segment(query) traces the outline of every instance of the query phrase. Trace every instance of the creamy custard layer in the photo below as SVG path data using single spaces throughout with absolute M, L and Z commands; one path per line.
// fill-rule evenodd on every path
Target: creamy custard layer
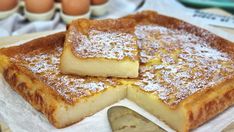
M 139 67 L 139 63 L 138 61 L 134 61 L 127 59 L 119 60 L 100 58 L 94 58 L 82 59 L 75 57 L 73 53 L 69 49 L 70 47 L 68 46 L 64 48 L 63 54 L 61 57 L 62 63 L 61 61 L 60 68 L 62 69 L 63 73 L 70 74 L 74 74 L 79 73 L 79 75 L 84 76 L 91 75 L 103 77 L 107 77 L 112 76 L 124 78 L 133 77 L 137 77 L 138 75 Z

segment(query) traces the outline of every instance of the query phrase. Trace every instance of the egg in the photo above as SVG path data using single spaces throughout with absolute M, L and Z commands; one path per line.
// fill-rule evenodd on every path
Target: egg
M 55 2 L 59 2 L 60 4 L 61 0 L 55 0 Z
M 90 7 L 90 0 L 62 0 L 62 9 L 65 14 L 73 16 L 82 15 L 88 12 Z
M 98 5 L 103 4 L 107 2 L 107 0 L 91 0 L 91 4 L 94 5 Z
M 18 3 L 18 0 L 0 0 L 0 11 L 7 11 L 12 9 L 16 7 Z
M 27 11 L 34 13 L 44 13 L 50 11 L 54 6 L 54 0 L 25 0 L 25 6 Z

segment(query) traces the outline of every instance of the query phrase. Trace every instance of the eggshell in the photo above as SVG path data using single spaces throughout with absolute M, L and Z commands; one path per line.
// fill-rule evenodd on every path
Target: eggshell
M 18 0 L 0 0 L 0 11 L 7 11 L 12 9 L 16 7 L 18 3 Z
M 90 7 L 90 0 L 62 0 L 62 8 L 63 12 L 67 15 L 77 16 L 78 15 L 82 15 L 88 12 Z
M 98 5 L 103 4 L 107 2 L 107 0 L 91 0 L 91 4 L 94 5 Z
M 44 13 L 50 11 L 52 8 L 53 10 L 54 4 L 54 0 L 25 0 L 25 7 L 27 10 L 28 11 L 34 13 Z

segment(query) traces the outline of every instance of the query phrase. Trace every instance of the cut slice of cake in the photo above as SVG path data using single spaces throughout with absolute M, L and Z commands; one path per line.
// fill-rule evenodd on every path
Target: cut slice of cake
M 93 20 L 81 19 L 72 22 L 69 27 L 66 36 L 63 53 L 62 52 L 60 68 L 62 72 L 66 74 L 72 74 L 86 76 L 86 75 L 90 76 L 115 77 L 130 78 L 134 78 L 138 76 L 138 71 L 139 67 L 137 41 L 135 34 L 134 36 L 135 21 L 131 19 L 120 19 L 112 20 L 114 19 L 100 20 Z

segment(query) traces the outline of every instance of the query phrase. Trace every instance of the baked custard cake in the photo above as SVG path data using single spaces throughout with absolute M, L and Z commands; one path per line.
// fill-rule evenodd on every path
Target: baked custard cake
M 113 77 L 134 78 L 138 76 L 139 64 L 138 57 L 137 44 L 137 40 L 135 34 L 134 36 L 135 21 L 130 19 L 123 19 L 93 20 L 81 19 L 72 22 L 69 27 L 67 32 L 65 41 L 64 48 L 61 58 L 61 72 L 68 74 L 72 74 L 86 76 L 84 75 L 92 76 Z
M 204 30 L 176 19 L 160 15 L 154 12 L 146 11 L 137 14 L 125 17 L 125 19 L 132 19 L 136 20 L 135 34 L 138 39 L 137 43 L 139 48 L 140 66 L 139 79 L 120 79 L 93 77 L 85 77 L 62 74 L 59 68 L 60 58 L 63 48 L 65 34 L 61 33 L 42 38 L 32 41 L 20 46 L 5 48 L 0 50 L 0 70 L 6 80 L 14 90 L 24 97 L 35 108 L 46 115 L 48 119 L 55 127 L 60 128 L 67 126 L 80 120 L 90 115 L 123 98 L 127 98 L 133 101 L 143 108 L 167 123 L 169 126 L 178 131 L 188 131 L 197 127 L 214 117 L 226 109 L 234 104 L 234 47 L 232 43 Z

